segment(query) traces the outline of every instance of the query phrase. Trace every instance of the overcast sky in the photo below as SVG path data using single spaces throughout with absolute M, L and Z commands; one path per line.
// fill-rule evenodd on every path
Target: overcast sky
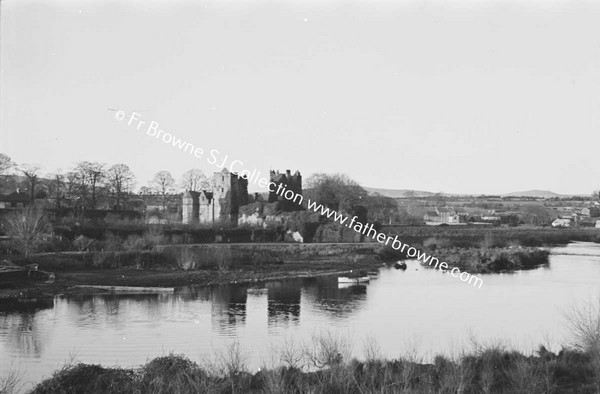
M 46 172 L 69 168 L 78 160 L 129 164 L 143 186 L 159 170 L 168 169 L 177 178 L 189 168 L 201 168 L 208 174 L 218 169 L 119 123 L 108 108 L 139 111 L 145 119 L 157 121 L 162 129 L 208 150 L 215 149 L 267 174 L 269 168 L 299 170 L 306 176 L 316 172 L 344 172 L 365 186 L 463 193 L 503 193 L 520 190 L 546 189 L 561 193 L 588 193 L 600 187 L 599 139 L 600 135 L 600 5 L 589 2 L 373 1 L 338 2 L 328 1 L 101 1 L 1 0 L 0 5 L 0 150 L 19 163 L 40 163 Z

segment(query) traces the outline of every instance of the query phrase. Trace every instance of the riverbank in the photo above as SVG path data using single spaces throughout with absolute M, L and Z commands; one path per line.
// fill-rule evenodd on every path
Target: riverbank
M 386 226 L 381 229 L 384 233 L 396 235 L 403 242 L 414 246 L 419 245 L 426 246 L 432 242 L 443 240 L 447 242 L 448 246 L 462 248 L 486 246 L 487 247 L 504 247 L 517 245 L 533 247 L 548 247 L 565 245 L 571 242 L 591 242 L 600 243 L 600 229 L 587 227 L 557 228 L 534 226 L 504 227 L 482 226 Z
M 600 357 L 594 353 L 572 350 L 563 350 L 557 354 L 547 351 L 542 345 L 536 355 L 527 355 L 498 347 L 482 348 L 453 360 L 437 355 L 432 364 L 423 364 L 413 359 L 403 358 L 391 360 L 380 359 L 372 351 L 364 362 L 349 358 L 343 344 L 330 337 L 325 336 L 315 340 L 314 346 L 306 348 L 302 354 L 288 354 L 280 357 L 282 364 L 274 368 L 266 368 L 255 373 L 248 372 L 238 347 L 233 346 L 218 361 L 201 366 L 183 356 L 171 355 L 157 358 L 138 368 L 133 369 L 113 368 L 84 364 L 68 365 L 37 385 L 30 393 L 37 394 L 64 392 L 102 393 L 107 392 L 134 393 L 185 393 L 200 392 L 223 393 L 454 393 L 597 393 L 600 389 Z
M 319 243 L 309 244 L 287 243 L 240 243 L 184 245 L 156 245 L 148 250 L 99 250 L 88 252 L 60 252 L 35 254 L 28 258 L 16 256 L 0 256 L 0 262 L 5 258 L 18 265 L 38 264 L 39 269 L 55 273 L 57 278 L 53 284 L 32 283 L 16 286 L 0 288 L 0 300 L 51 297 L 58 294 L 79 294 L 93 291 L 74 287 L 81 285 L 164 287 L 198 286 L 344 273 L 352 269 L 367 269 L 376 267 L 384 262 L 407 258 L 406 254 L 372 241 L 363 243 Z M 389 227 L 384 230 L 391 235 L 397 233 L 401 240 L 426 250 L 441 261 L 447 261 L 450 267 L 457 267 L 472 274 L 502 272 L 533 268 L 548 263 L 544 252 L 530 247 L 563 245 L 573 241 L 600 242 L 600 229 L 589 228 L 557 229 L 540 227 L 528 228 L 455 228 L 421 226 L 417 227 Z
M 77 287 L 82 285 L 113 286 L 157 287 L 205 286 L 217 284 L 255 282 L 280 279 L 342 274 L 354 269 L 372 269 L 382 265 L 384 261 L 380 258 L 381 244 L 222 244 L 162 246 L 153 251 L 131 252 L 44 253 L 27 257 L 11 257 L 12 263 L 22 266 L 29 264 L 38 264 L 39 270 L 54 272 L 56 278 L 53 283 L 39 283 L 33 282 L 0 288 L 0 300 L 19 300 L 52 297 L 59 294 L 69 295 L 99 293 L 107 290 Z

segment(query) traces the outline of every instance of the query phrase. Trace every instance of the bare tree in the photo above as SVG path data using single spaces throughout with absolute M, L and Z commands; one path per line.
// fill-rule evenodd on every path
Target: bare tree
M 55 204 L 57 208 L 60 208 L 60 201 L 63 196 L 65 189 L 65 175 L 61 174 L 60 169 L 55 173 L 47 174 L 46 178 L 51 180 L 48 184 L 48 194 L 55 199 Z
M 0 153 L 0 175 L 3 175 L 15 165 L 12 161 L 10 157 L 2 153 Z
M 121 210 L 121 202 L 125 196 L 130 193 L 135 184 L 135 176 L 129 167 L 125 164 L 115 164 L 108 169 L 107 174 L 107 181 L 109 190 L 112 194 L 116 201 L 116 208 Z
M 33 203 L 35 199 L 35 188 L 39 183 L 39 175 L 40 165 L 32 165 L 24 164 L 20 169 L 21 173 L 27 178 L 31 201 Z
M 65 174 L 65 193 L 68 198 L 76 198 L 77 194 L 78 194 L 78 190 L 81 184 L 80 180 L 79 173 L 74 171 L 70 171 Z
M 197 191 L 208 190 L 211 188 L 211 184 L 206 176 L 201 169 L 191 169 L 183 174 L 180 183 L 181 188 L 185 191 Z
M 30 253 L 35 252 L 44 241 L 50 230 L 48 223 L 42 210 L 36 209 L 31 205 L 22 211 L 11 213 L 5 220 L 5 227 L 7 235 L 12 237 L 11 241 L 15 247 L 27 257 Z
M 154 178 L 151 182 L 151 186 L 158 194 L 162 195 L 162 203 L 164 209 L 166 205 L 166 195 L 173 191 L 173 186 L 175 185 L 175 181 L 170 172 L 165 170 L 162 170 L 155 174 Z
M 79 174 L 79 178 L 81 183 L 81 197 L 85 200 L 89 198 L 91 208 L 94 209 L 96 208 L 98 194 L 106 174 L 105 171 L 105 163 L 82 161 L 77 164 L 75 171 Z

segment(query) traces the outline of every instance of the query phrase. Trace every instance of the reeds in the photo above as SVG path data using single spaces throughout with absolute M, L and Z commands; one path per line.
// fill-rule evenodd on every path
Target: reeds
M 229 270 L 233 262 L 234 257 L 231 249 L 224 247 L 190 247 L 182 246 L 182 247 L 170 249 L 167 253 L 175 259 L 179 267 L 185 270 L 204 269 L 215 269 L 221 272 L 225 272 Z

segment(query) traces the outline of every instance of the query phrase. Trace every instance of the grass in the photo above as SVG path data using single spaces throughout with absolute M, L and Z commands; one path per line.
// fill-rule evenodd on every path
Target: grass
M 549 263 L 549 251 L 533 247 L 501 247 L 499 248 L 470 248 L 466 249 L 456 248 L 445 248 L 435 250 L 432 254 L 440 260 L 447 262 L 450 267 L 458 267 L 463 271 L 467 271 L 471 273 L 485 273 L 508 272 L 520 270 L 532 269 Z

